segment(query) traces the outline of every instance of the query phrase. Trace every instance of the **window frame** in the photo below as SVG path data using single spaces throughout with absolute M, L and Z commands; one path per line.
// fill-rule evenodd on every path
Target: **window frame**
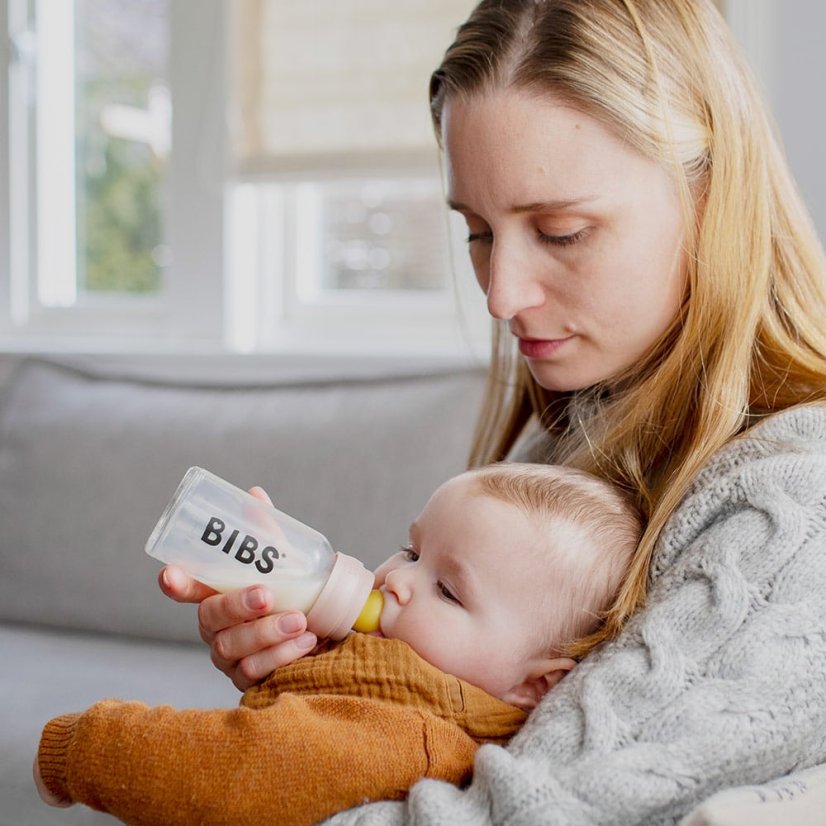
M 324 355 L 367 355 L 479 358 L 487 351 L 489 325 L 463 249 L 458 249 L 465 232 L 456 225 L 449 235 L 448 265 L 454 294 L 416 295 L 362 296 L 309 306 L 299 300 L 293 270 L 295 244 L 285 243 L 275 256 L 271 236 L 286 238 L 290 224 L 260 230 L 254 250 L 238 250 L 232 227 L 252 214 L 235 210 L 238 192 L 250 181 L 319 179 L 340 173 L 341 158 L 316 158 L 311 171 L 295 158 L 274 175 L 272 170 L 230 168 L 225 112 L 231 80 L 226 68 L 231 13 L 224 0 L 171 0 L 169 80 L 173 109 L 172 144 L 165 184 L 164 236 L 173 256 L 161 295 L 151 297 L 83 294 L 72 307 L 45 306 L 38 300 L 36 223 L 35 116 L 28 102 L 33 70 L 16 51 L 35 46 L 29 22 L 38 0 L 0 0 L 0 56 L 8 67 L 0 88 L 0 350 L 46 350 L 106 352 L 247 352 Z M 433 169 L 433 153 L 391 153 L 392 157 L 351 157 L 346 174 L 407 175 Z M 282 276 L 278 283 L 262 284 L 262 276 L 275 270 Z M 8 133 L 13 121 L 16 135 Z
M 37 184 L 35 164 L 35 119 L 31 99 L 37 40 L 30 27 L 37 6 L 29 0 L 0 0 L 0 21 L 5 37 L 0 37 L 0 58 L 9 68 L 0 85 L 0 187 L 0 338 L 8 349 L 51 346 L 56 349 L 147 350 L 222 349 L 223 341 L 224 180 L 226 141 L 222 109 L 225 98 L 225 4 L 220 0 L 173 0 L 169 3 L 170 55 L 168 70 L 173 109 L 172 145 L 163 195 L 165 204 L 164 235 L 175 257 L 165 274 L 164 289 L 155 297 L 84 294 L 72 307 L 46 306 L 38 299 L 37 268 Z
M 228 318 L 227 335 L 231 348 L 241 352 L 293 352 L 368 355 L 380 353 L 389 355 L 484 359 L 489 349 L 490 322 L 467 255 L 465 221 L 441 204 L 447 247 L 445 251 L 446 284 L 442 290 L 322 290 L 314 297 L 306 297 L 306 286 L 298 283 L 304 266 L 299 260 L 302 247 L 313 244 L 303 234 L 298 211 L 292 208 L 290 194 L 280 195 L 262 184 L 294 183 L 287 179 L 228 181 L 228 267 L 235 275 L 227 291 Z M 417 174 L 421 170 L 400 168 L 380 171 L 394 180 Z M 323 171 L 302 174 L 298 181 L 324 184 L 329 179 Z M 267 215 L 280 213 L 281 219 L 267 222 Z M 237 221 L 241 231 L 234 231 L 232 221 Z M 261 205 L 269 198 L 270 207 Z

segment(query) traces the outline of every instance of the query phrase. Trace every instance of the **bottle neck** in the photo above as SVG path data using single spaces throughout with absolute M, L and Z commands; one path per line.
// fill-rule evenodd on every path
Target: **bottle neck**
M 339 640 L 345 638 L 364 609 L 373 588 L 374 576 L 359 560 L 346 554 L 336 553 L 331 572 L 321 592 L 307 615 L 307 628 L 321 638 Z

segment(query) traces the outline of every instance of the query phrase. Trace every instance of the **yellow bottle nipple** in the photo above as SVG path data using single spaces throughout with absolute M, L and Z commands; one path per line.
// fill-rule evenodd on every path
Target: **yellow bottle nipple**
M 372 590 L 361 612 L 352 627 L 356 631 L 364 633 L 371 633 L 380 629 L 380 618 L 384 602 L 384 598 L 382 592 L 378 590 Z

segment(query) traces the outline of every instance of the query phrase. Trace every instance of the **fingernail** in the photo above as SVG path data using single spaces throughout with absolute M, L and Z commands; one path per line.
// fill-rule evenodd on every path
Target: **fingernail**
M 262 588 L 257 588 L 250 591 L 245 594 L 245 605 L 250 610 L 260 610 L 264 608 L 266 604 L 266 596 Z
M 301 617 L 298 614 L 292 613 L 282 616 L 279 620 L 278 625 L 279 629 L 282 633 L 289 634 L 295 633 L 303 628 L 304 624 Z
M 298 637 L 294 642 L 297 648 L 301 650 L 311 650 L 317 643 L 316 636 L 310 632 L 306 632 Z

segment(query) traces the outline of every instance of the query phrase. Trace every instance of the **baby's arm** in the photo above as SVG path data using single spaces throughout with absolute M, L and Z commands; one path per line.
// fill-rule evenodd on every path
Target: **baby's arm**
M 468 778 L 477 746 L 465 733 L 428 713 L 400 707 L 388 711 L 385 704 L 361 698 L 283 694 L 273 705 L 259 709 L 242 708 L 215 711 L 182 710 L 109 700 L 97 704 L 82 714 L 55 718 L 44 729 L 37 761 L 44 791 L 54 801 L 81 802 L 130 822 L 177 824 L 234 822 L 255 824 L 275 819 L 281 824 L 311 824 L 366 800 L 401 799 L 416 780 L 430 776 L 458 783 Z
M 60 808 L 67 808 L 73 805 L 73 801 L 67 798 L 58 795 L 50 790 L 46 785 L 41 775 L 39 757 L 36 756 L 33 767 L 33 776 L 36 789 L 43 802 L 53 807 Z

